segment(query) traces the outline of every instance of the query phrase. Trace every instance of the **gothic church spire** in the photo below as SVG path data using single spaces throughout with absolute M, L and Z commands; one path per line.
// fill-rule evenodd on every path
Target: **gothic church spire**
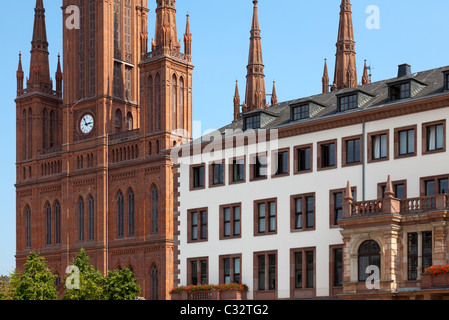
M 247 79 L 245 103 L 246 107 L 244 112 L 250 111 L 258 109 L 263 109 L 267 107 L 266 99 L 264 67 L 262 55 L 261 38 L 260 33 L 258 13 L 258 0 L 254 0 L 252 27 L 251 32 L 249 56 L 247 70 Z
M 338 38 L 336 46 L 337 47 L 334 82 L 331 90 L 338 90 L 357 86 L 356 56 L 351 7 L 350 0 L 342 0 L 339 25 Z

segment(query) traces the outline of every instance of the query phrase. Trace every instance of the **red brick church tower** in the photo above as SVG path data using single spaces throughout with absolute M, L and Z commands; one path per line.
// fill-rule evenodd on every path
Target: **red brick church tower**
M 17 97 L 16 101 L 17 125 L 17 206 L 17 269 L 21 269 L 30 251 L 40 252 L 47 260 L 49 267 L 63 279 L 67 267 L 81 248 L 86 249 L 94 265 L 104 273 L 117 268 L 130 267 L 135 274 L 145 299 L 167 299 L 174 282 L 173 239 L 173 165 L 169 157 L 160 152 L 179 142 L 189 140 L 192 126 L 192 81 L 191 46 L 192 38 L 188 19 L 184 39 L 184 53 L 177 37 L 175 0 L 168 2 L 157 0 L 155 39 L 152 43 L 152 51 L 148 53 L 148 0 L 63 0 L 64 23 L 69 15 L 65 9 L 70 5 L 78 6 L 80 15 L 80 29 L 63 28 L 63 68 L 58 62 L 55 91 L 50 76 L 43 0 L 37 0 L 36 5 L 29 77 L 24 88 L 24 73 L 20 56 L 17 77 Z

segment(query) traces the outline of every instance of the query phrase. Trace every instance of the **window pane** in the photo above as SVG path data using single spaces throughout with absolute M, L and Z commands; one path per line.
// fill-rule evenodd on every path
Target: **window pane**
M 302 284 L 302 273 L 303 275 L 302 266 L 302 252 L 297 252 L 299 253 L 295 253 L 295 288 L 300 289 L 302 289 L 303 285 Z
M 360 139 L 356 139 L 354 143 L 354 162 L 359 162 L 361 161 L 360 157 L 361 149 L 361 141 Z
M 201 212 L 201 239 L 207 239 L 207 213 L 208 212 L 205 211 Z
M 261 290 L 265 290 L 265 256 L 259 256 L 258 259 L 258 289 Z
M 334 285 L 337 286 L 342 286 L 343 276 L 343 250 L 341 249 L 335 249 L 334 254 L 334 265 Z
M 269 222 L 270 226 L 269 231 L 272 232 L 276 231 L 276 203 L 274 202 L 272 202 L 269 204 L 270 206 Z
M 436 129 L 436 148 L 439 149 L 443 149 L 444 147 L 443 143 L 444 141 L 443 129 L 443 125 L 438 125 Z
M 439 193 L 442 194 L 447 194 L 449 189 L 448 183 L 448 179 L 443 179 L 439 180 Z
M 240 207 L 235 207 L 234 210 L 234 236 L 237 236 L 241 234 L 240 219 L 241 221 Z
M 351 141 L 347 141 L 347 163 L 354 163 L 354 140 L 349 140 Z
M 434 180 L 430 180 L 425 182 L 426 188 L 426 196 L 431 196 L 435 195 L 435 182 Z
M 338 193 L 334 194 L 334 220 L 335 218 L 334 224 L 337 225 L 339 220 L 342 218 L 343 208 L 343 193 Z
M 405 186 L 404 184 L 400 184 L 395 186 L 395 197 L 398 199 L 405 199 Z
M 231 223 L 231 213 L 230 208 L 225 208 L 224 211 L 224 235 L 225 237 L 229 237 L 230 235 L 231 229 L 230 231 Z
M 407 131 L 403 131 L 399 133 L 400 137 L 400 143 L 399 141 L 400 150 L 401 151 L 399 151 L 401 155 L 407 154 L 407 149 L 408 145 L 407 140 Z
M 408 133 L 408 153 L 413 154 L 415 151 L 415 130 L 409 130 Z
M 234 261 L 234 277 L 233 282 L 236 283 L 241 283 L 241 276 L 240 278 L 241 270 L 241 262 L 240 258 L 235 258 Z
M 313 228 L 314 226 L 314 208 L 315 204 L 314 201 L 314 197 L 307 197 L 306 201 L 307 209 L 307 224 L 306 222 L 307 228 Z
M 224 259 L 224 284 L 229 284 L 231 282 L 230 265 L 230 259 Z
M 295 200 L 295 228 L 298 229 L 302 229 L 303 227 L 303 213 L 302 215 L 303 207 L 303 199 L 301 198 Z
M 313 288 L 314 284 L 314 254 L 311 250 L 310 252 L 306 252 L 306 256 L 307 278 L 307 288 Z
M 264 233 L 266 229 L 265 228 L 265 214 L 266 216 L 265 209 L 265 205 L 266 204 L 262 203 L 258 205 L 259 221 L 258 220 L 259 228 L 259 233 Z
M 207 284 L 207 261 L 201 261 L 201 284 L 203 285 Z
M 329 166 L 335 166 L 335 144 L 330 144 L 329 149 Z
M 191 283 L 194 285 L 197 285 L 198 283 L 198 265 L 196 261 L 194 261 L 191 263 L 192 275 L 192 279 Z
M 381 156 L 382 158 L 386 158 L 387 156 L 387 135 L 382 135 L 381 138 Z
M 269 255 L 269 290 L 275 290 L 276 288 L 276 256 L 274 255 Z
M 418 263 L 418 235 L 417 233 L 413 233 L 408 235 L 408 276 L 409 280 L 416 280 L 418 275 L 418 269 L 417 271 Z

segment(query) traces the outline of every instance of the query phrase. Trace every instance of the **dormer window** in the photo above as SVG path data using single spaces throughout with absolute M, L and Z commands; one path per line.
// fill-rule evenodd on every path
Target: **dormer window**
M 449 90 L 449 71 L 446 71 L 444 74 L 444 89 L 445 91 Z
M 342 112 L 359 108 L 358 107 L 358 93 L 354 94 L 338 97 L 338 111 L 341 112 Z
M 296 106 L 291 108 L 291 119 L 292 121 L 296 121 L 306 119 L 310 118 L 309 117 L 309 104 L 305 104 L 307 105 Z
M 249 116 L 244 118 L 244 130 L 255 129 L 260 129 L 261 125 L 260 116 L 260 114 L 256 114 L 258 115 Z
M 393 85 L 390 86 L 390 101 L 394 101 L 398 100 L 411 98 L 411 85 L 410 81 L 404 83 Z

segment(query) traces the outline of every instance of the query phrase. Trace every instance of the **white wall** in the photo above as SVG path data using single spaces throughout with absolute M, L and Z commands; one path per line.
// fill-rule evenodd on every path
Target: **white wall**
M 361 124 L 283 139 L 278 142 L 280 148 L 290 147 L 290 176 L 253 182 L 249 182 L 249 156 L 252 152 L 246 153 L 246 184 L 229 185 L 227 166 L 224 187 L 208 188 L 208 168 L 206 164 L 206 189 L 198 191 L 189 191 L 189 164 L 181 165 L 180 210 L 181 214 L 180 221 L 181 240 L 180 249 L 180 275 L 181 285 L 186 285 L 187 279 L 186 262 L 188 258 L 209 256 L 209 283 L 219 283 L 219 256 L 227 254 L 242 254 L 242 279 L 250 288 L 249 298 L 252 298 L 253 282 L 253 252 L 278 250 L 278 298 L 290 298 L 290 248 L 316 247 L 316 296 L 329 296 L 329 246 L 343 244 L 339 228 L 329 228 L 329 190 L 345 188 L 348 179 L 357 189 L 357 200 L 362 201 L 362 165 L 342 168 L 342 138 L 362 134 L 363 129 Z M 385 182 L 390 174 L 393 181 L 407 179 L 408 198 L 419 196 L 419 181 L 421 177 L 445 174 L 449 174 L 448 152 L 422 156 L 422 124 L 427 122 L 448 119 L 449 108 L 366 123 L 365 142 L 368 133 L 390 128 L 389 160 L 366 165 L 366 200 L 377 199 L 377 184 Z M 297 233 L 290 233 L 290 195 L 316 192 L 316 217 L 315 230 Z M 258 200 L 277 197 L 278 215 L 277 235 L 253 237 L 253 201 Z M 219 205 L 242 202 L 242 239 L 219 241 Z M 417 157 L 394 160 L 394 129 L 408 125 L 417 125 Z M 203 207 L 208 207 L 208 243 L 187 244 L 187 210 Z M 317 142 L 338 138 L 337 153 L 337 169 L 317 172 Z M 313 143 L 313 173 L 293 175 L 294 146 Z M 246 148 L 240 148 L 234 151 L 237 156 L 244 154 Z M 193 163 L 201 163 L 200 156 L 193 156 Z M 364 151 L 367 159 L 367 148 L 365 144 Z M 215 159 L 222 160 L 223 156 L 219 155 Z

